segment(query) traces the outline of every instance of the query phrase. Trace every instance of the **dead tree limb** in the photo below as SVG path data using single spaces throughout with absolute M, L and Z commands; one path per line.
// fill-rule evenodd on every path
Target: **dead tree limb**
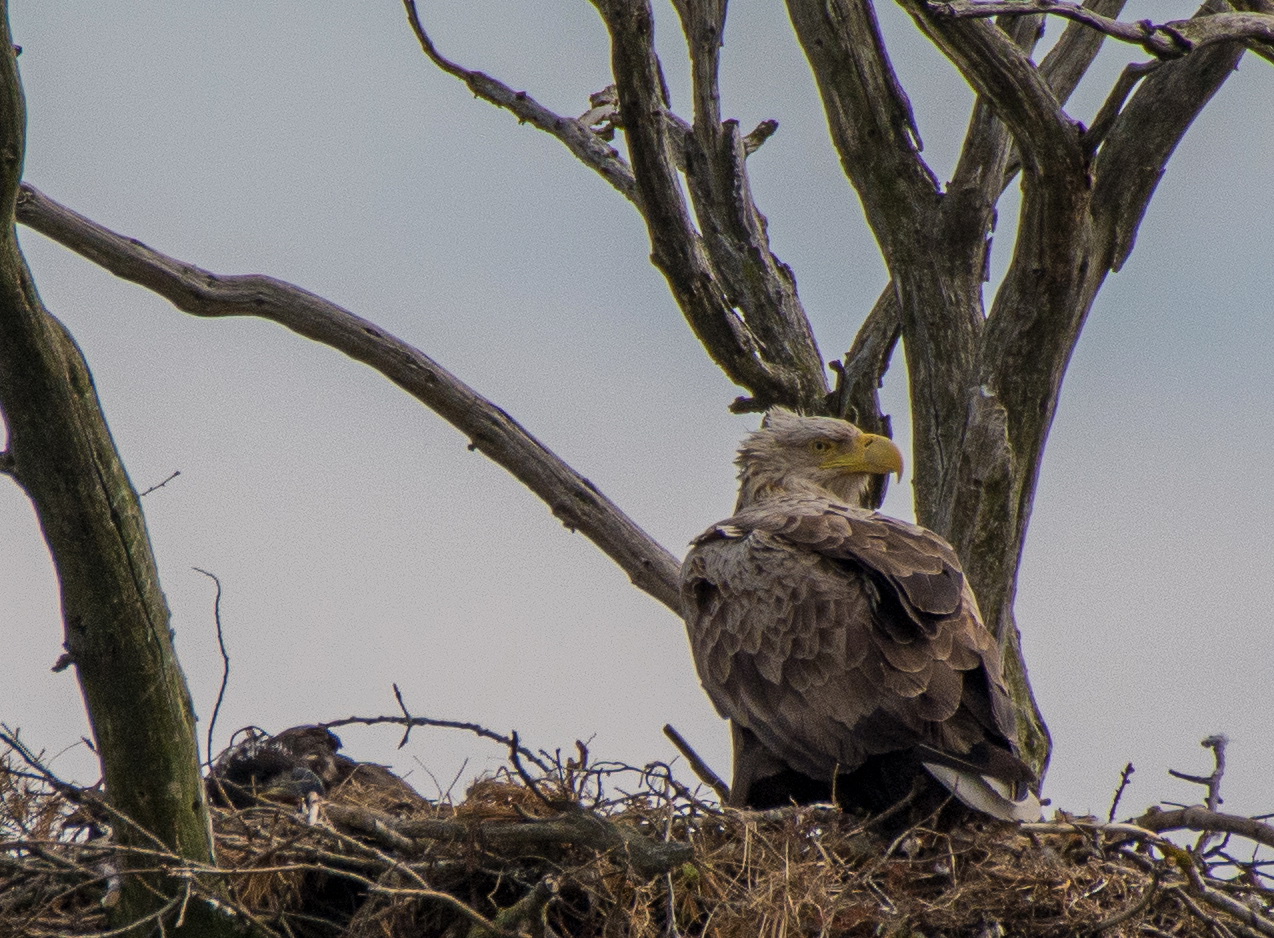
M 1140 46 L 1152 55 L 1162 59 L 1180 58 L 1196 49 L 1219 43 L 1250 42 L 1274 46 L 1274 16 L 1267 13 L 1219 11 L 1207 17 L 1177 20 L 1156 24 L 1151 21 L 1122 22 L 1100 14 L 1080 4 L 1058 0 L 1011 0 L 1005 3 L 994 0 L 925 0 L 927 8 L 938 18 L 959 19 L 1047 14 L 1070 19 L 1106 36 Z
M 61 205 L 29 185 L 23 185 L 18 214 L 20 221 L 121 277 L 151 289 L 183 311 L 201 317 L 252 316 L 268 319 L 365 363 L 429 407 L 470 438 L 470 445 L 515 476 L 548 504 L 553 513 L 569 530 L 582 532 L 627 573 L 634 584 L 676 612 L 678 608 L 678 560 L 642 530 L 595 487 L 520 426 L 508 413 L 477 393 L 422 352 L 370 322 L 306 290 L 265 275 L 219 275 L 157 252 L 139 241 L 118 234 Z
M 441 54 L 423 25 L 414 0 L 402 0 L 409 23 L 424 53 L 440 69 L 464 82 L 474 95 L 512 113 L 521 122 L 528 123 L 558 139 L 573 155 L 600 175 L 625 197 L 634 201 L 636 192 L 632 169 L 623 158 L 585 123 L 580 120 L 555 114 L 525 92 L 517 91 L 480 71 L 466 69 Z
M 1255 819 L 1211 810 L 1202 806 L 1197 805 L 1173 810 L 1152 809 L 1131 822 L 1135 825 L 1157 833 L 1175 830 L 1189 830 L 1202 833 L 1235 834 L 1269 847 L 1274 847 L 1274 826 Z
M 715 63 L 709 60 L 711 43 L 720 41 L 720 29 L 710 30 L 706 45 L 696 44 L 701 59 L 695 68 L 697 105 L 705 112 L 691 133 L 695 145 L 683 150 L 682 140 L 674 138 L 661 66 L 654 49 L 653 15 L 648 0 L 594 0 L 611 37 L 612 68 L 641 211 L 648 230 L 654 265 L 663 273 L 680 308 L 705 349 L 732 380 L 748 391 L 753 399 L 736 403 L 740 409 L 764 410 L 773 403 L 787 403 L 810 413 L 822 409 L 827 390 L 824 366 L 797 300 L 790 272 L 770 254 L 760 217 L 751 201 L 742 167 L 745 152 L 736 126 L 714 121 Z M 698 231 L 680 181 L 677 153 L 683 154 L 696 208 L 707 209 L 698 219 L 704 233 Z M 724 178 L 708 181 L 713 169 L 726 173 Z M 701 171 L 696 159 L 707 160 Z

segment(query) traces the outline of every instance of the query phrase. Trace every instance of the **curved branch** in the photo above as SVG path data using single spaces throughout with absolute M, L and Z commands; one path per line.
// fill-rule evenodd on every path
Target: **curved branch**
M 555 137 L 582 162 L 594 170 L 630 201 L 636 201 L 636 190 L 632 170 L 619 154 L 581 120 L 558 115 L 537 102 L 525 92 L 519 92 L 480 71 L 468 70 L 441 55 L 424 28 L 414 0 L 402 0 L 413 32 L 426 56 L 443 71 L 463 81 L 474 95 L 514 114 L 520 122 L 525 122 Z
M 550 506 L 554 515 L 570 529 L 580 531 L 617 563 L 639 587 L 677 613 L 679 562 L 591 484 L 526 431 L 515 420 L 415 348 L 347 310 L 299 287 L 262 275 L 223 276 L 156 252 L 140 242 L 114 233 L 24 184 L 18 208 L 19 220 L 115 274 L 158 293 L 184 312 L 203 317 L 250 315 L 268 319 L 367 364 L 439 414 L 471 439 L 471 445 L 515 476 Z
M 927 0 L 927 5 L 934 15 L 943 18 L 962 19 L 1009 15 L 1015 16 L 1049 14 L 1072 20 L 1111 38 L 1138 45 L 1157 58 L 1166 59 L 1178 58 L 1196 49 L 1219 43 L 1234 42 L 1252 42 L 1274 46 L 1274 15 L 1256 12 L 1219 12 L 1212 16 L 1170 21 L 1159 25 L 1147 20 L 1123 22 L 1100 14 L 1079 4 L 1062 0 L 1013 0 L 1006 2 L 991 0 Z
M 1187 829 L 1198 832 L 1210 832 L 1237 835 L 1269 847 L 1274 847 L 1274 827 L 1255 819 L 1216 811 L 1197 805 L 1175 810 L 1165 810 L 1154 808 L 1130 822 L 1144 829 L 1157 832 Z

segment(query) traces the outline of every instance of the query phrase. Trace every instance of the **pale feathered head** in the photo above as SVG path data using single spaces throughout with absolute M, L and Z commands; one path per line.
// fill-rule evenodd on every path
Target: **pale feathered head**
M 846 421 L 828 417 L 804 417 L 782 407 L 774 407 L 766 415 L 760 428 L 743 440 L 736 462 L 739 467 L 740 490 L 737 508 L 742 509 L 765 499 L 787 494 L 819 494 L 857 506 L 872 475 L 896 473 L 901 477 L 903 462 L 902 452 L 889 438 L 864 432 Z

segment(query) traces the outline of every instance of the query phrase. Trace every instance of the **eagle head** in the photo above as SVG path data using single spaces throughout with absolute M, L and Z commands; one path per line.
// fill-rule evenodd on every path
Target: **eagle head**
M 900 478 L 903 467 L 902 453 L 890 438 L 865 432 L 848 422 L 830 417 L 805 417 L 783 407 L 773 407 L 767 413 L 760 428 L 743 440 L 736 462 L 739 468 L 740 489 L 737 511 L 772 497 L 802 494 L 819 495 L 858 505 L 871 475 L 896 473 Z

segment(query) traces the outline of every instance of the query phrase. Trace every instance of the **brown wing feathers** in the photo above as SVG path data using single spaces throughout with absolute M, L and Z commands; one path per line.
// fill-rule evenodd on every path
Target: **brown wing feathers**
M 1003 694 L 996 651 L 981 625 L 952 549 L 929 531 L 826 500 L 804 497 L 771 500 L 705 532 L 687 559 L 684 576 L 687 624 L 704 685 L 720 712 L 742 726 L 785 765 L 816 778 L 855 770 L 872 756 L 913 749 L 929 760 L 1018 780 L 1026 768 L 1010 753 L 1012 728 L 1002 721 L 1007 709 L 991 698 Z

